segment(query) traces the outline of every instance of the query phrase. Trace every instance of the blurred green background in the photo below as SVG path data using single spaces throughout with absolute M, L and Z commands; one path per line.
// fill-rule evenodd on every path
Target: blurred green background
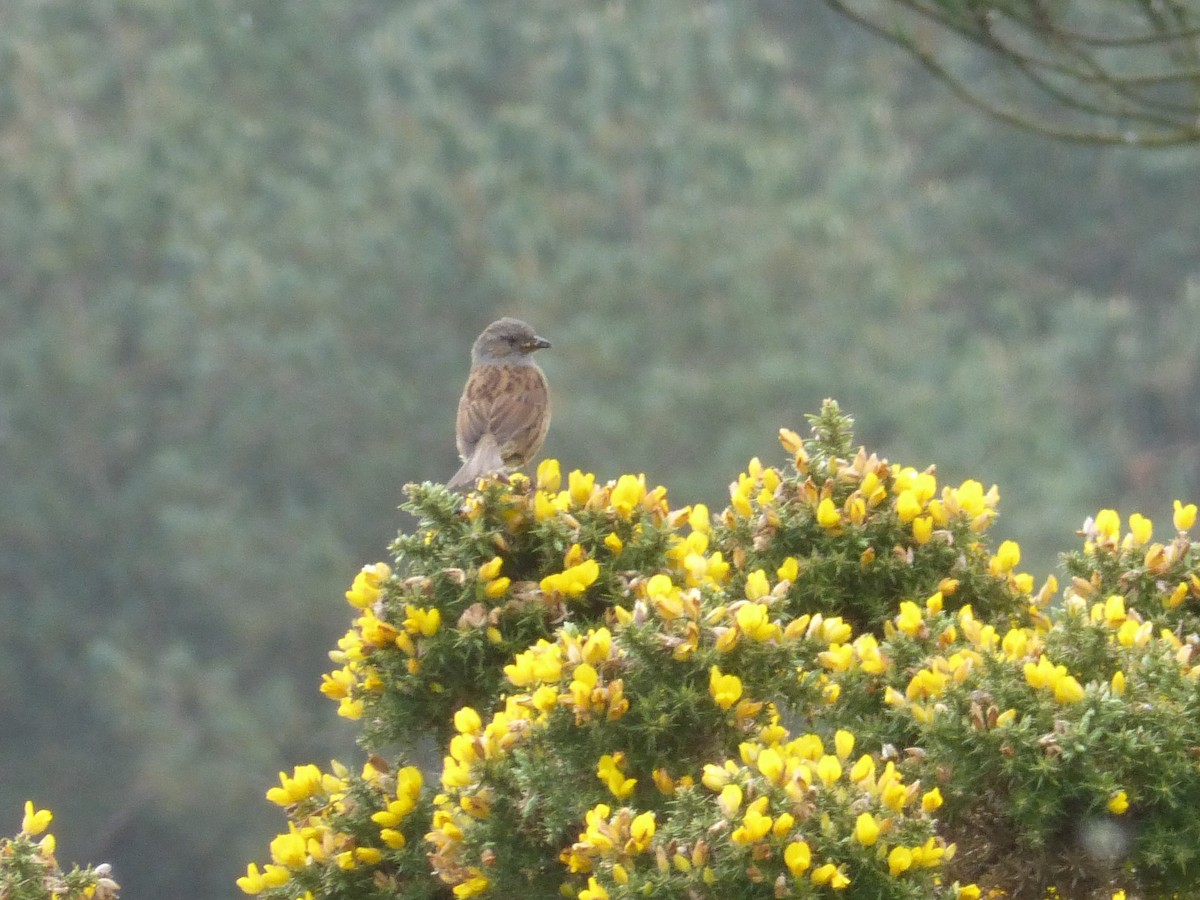
M 280 769 L 337 755 L 354 761 L 353 730 L 316 691 L 327 653 L 351 618 L 341 595 L 361 564 L 384 557 L 405 481 L 446 478 L 454 471 L 453 418 L 473 336 L 497 315 L 522 315 L 555 345 L 540 358 L 551 382 L 556 414 L 545 452 L 606 479 L 631 470 L 669 487 L 674 503 L 725 504 L 727 486 L 751 456 L 782 460 L 775 434 L 833 395 L 858 419 L 858 438 L 890 459 L 1002 487 L 998 536 L 1021 540 L 1025 568 L 1042 580 L 1085 516 L 1105 505 L 1144 512 L 1169 528 L 1170 499 L 1200 497 L 1200 211 L 1197 148 L 1153 152 L 1055 144 L 994 124 L 962 106 L 903 55 L 812 1 L 563 3 L 552 0 L 360 0 L 5 0 L 0 38 L 0 832 L 16 830 L 25 798 L 55 810 L 61 858 L 113 862 L 127 897 L 235 897 L 234 878 L 284 823 L 262 797 Z

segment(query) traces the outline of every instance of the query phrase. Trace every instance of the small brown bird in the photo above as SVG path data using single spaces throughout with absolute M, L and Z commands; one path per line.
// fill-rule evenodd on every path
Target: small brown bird
M 465 463 L 446 485 L 452 489 L 472 484 L 480 477 L 523 466 L 539 451 L 546 436 L 550 420 L 550 405 L 546 378 L 532 356 L 533 352 L 552 346 L 523 321 L 506 317 L 495 321 L 482 332 L 473 344 L 471 370 L 458 406 L 456 429 L 457 450 Z

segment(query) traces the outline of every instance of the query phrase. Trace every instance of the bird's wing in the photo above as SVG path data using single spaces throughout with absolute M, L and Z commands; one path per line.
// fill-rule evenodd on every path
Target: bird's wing
M 472 369 L 458 405 L 456 424 L 456 444 L 460 457 L 465 460 L 470 458 L 480 440 L 489 430 L 491 411 L 498 385 L 491 367 L 477 367 Z
M 523 465 L 540 447 L 545 437 L 549 422 L 549 397 L 545 376 L 536 365 L 503 367 L 505 382 L 491 405 L 488 428 L 495 437 L 505 462 L 517 466 Z

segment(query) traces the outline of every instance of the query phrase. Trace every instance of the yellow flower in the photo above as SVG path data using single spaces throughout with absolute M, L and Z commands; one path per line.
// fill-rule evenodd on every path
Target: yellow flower
M 25 801 L 21 832 L 23 835 L 32 837 L 44 832 L 49 825 L 53 818 L 53 814 L 49 809 L 35 810 L 32 801 Z
M 879 822 L 868 812 L 863 812 L 857 818 L 854 830 L 854 839 L 864 846 L 872 846 L 877 842 L 880 832 Z
M 865 673 L 875 675 L 882 674 L 887 668 L 887 661 L 880 651 L 877 639 L 871 633 L 864 633 L 855 640 L 852 646 L 860 661 L 859 666 Z
M 812 883 L 817 884 L 828 884 L 833 881 L 833 876 L 838 874 L 838 867 L 832 863 L 827 863 L 823 865 L 818 865 L 816 869 L 812 870 Z
M 942 806 L 944 801 L 939 788 L 935 787 L 922 795 L 921 804 L 923 811 L 928 814 L 933 812 Z
M 799 877 L 810 867 L 812 855 L 810 847 L 804 840 L 789 843 L 784 851 L 784 863 L 794 877 Z
M 454 887 L 453 892 L 454 896 L 460 900 L 476 896 L 486 891 L 490 885 L 490 880 L 481 874 L 476 874 Z M 607 893 L 603 896 L 607 899 Z
M 578 895 L 578 900 L 610 900 L 610 895 L 604 887 L 598 883 L 594 876 L 589 876 L 588 887 L 580 891 Z
M 724 786 L 721 791 L 718 797 L 717 803 L 723 814 L 728 818 L 732 818 L 738 811 L 741 805 L 743 798 L 743 793 L 740 787 L 736 784 L 731 783 Z
M 816 771 L 817 776 L 824 783 L 826 787 L 831 787 L 842 775 L 842 767 L 836 756 L 828 755 L 823 755 L 817 764 Z
M 1115 542 L 1120 534 L 1120 518 L 1117 512 L 1111 509 L 1103 509 L 1097 513 L 1093 524 L 1097 534 L 1111 542 Z
M 595 491 L 595 475 L 591 473 L 586 474 L 579 470 L 573 470 L 568 477 L 568 493 L 573 504 L 578 507 L 586 506 Z
M 237 879 L 236 884 L 243 892 L 249 895 L 255 895 L 262 892 L 266 887 L 263 877 L 255 863 L 250 863 L 247 867 L 247 874 Z
M 367 865 L 377 865 L 382 859 L 382 853 L 378 848 L 370 847 L 359 847 L 354 850 L 355 861 Z
M 361 718 L 365 710 L 365 704 L 361 699 L 353 700 L 348 697 L 340 701 L 337 711 L 338 716 L 352 720 L 356 720 Z
M 914 540 L 919 544 L 923 545 L 928 543 L 932 539 L 933 521 L 932 517 L 925 515 L 916 516 L 912 521 L 912 529 Z
M 897 846 L 892 849 L 888 855 L 887 860 L 889 868 L 889 872 L 892 877 L 897 877 L 910 869 L 913 864 L 913 855 L 911 850 L 902 846 Z
M 831 498 L 827 497 L 820 501 L 817 512 L 817 519 L 820 526 L 831 531 L 841 528 L 841 516 Z
M 1001 642 L 1001 649 L 1009 660 L 1016 661 L 1026 656 L 1029 640 L 1029 633 L 1023 628 L 1011 628 L 1005 635 Z
M 284 771 L 279 773 L 280 786 L 269 790 L 266 795 L 267 800 L 281 806 L 288 806 L 321 792 L 323 788 L 323 777 L 318 767 L 312 764 L 294 767 L 293 774 L 290 778 Z
M 623 799 L 631 795 L 637 783 L 637 779 L 625 777 L 623 770 L 625 756 L 621 753 L 611 755 L 607 754 L 601 756 L 596 771 L 597 776 L 618 799 Z
M 837 757 L 842 760 L 846 760 L 855 747 L 855 736 L 850 732 L 844 729 L 838 729 L 835 734 L 835 748 Z
M 305 840 L 300 834 L 293 832 L 276 836 L 270 843 L 269 847 L 272 859 L 277 864 L 291 868 L 300 868 L 304 866 L 307 857 Z
M 538 466 L 536 472 L 536 484 L 538 489 L 548 492 L 557 492 L 561 486 L 562 479 L 559 463 L 557 459 L 548 458 L 543 460 Z
M 449 790 L 468 786 L 471 782 L 470 765 L 456 759 L 450 755 L 446 755 L 443 761 L 443 770 L 441 778 L 441 782 L 444 789 Z
M 436 608 L 426 609 L 412 605 L 406 605 L 407 618 L 404 623 L 405 629 L 412 635 L 420 634 L 426 637 L 430 637 L 437 633 L 441 625 L 441 611 Z
M 774 826 L 772 828 L 772 834 L 778 838 L 783 838 L 791 831 L 795 824 L 795 819 L 792 814 L 785 812 L 776 818 Z
M 456 731 L 463 735 L 478 735 L 483 728 L 480 716 L 472 707 L 466 706 L 455 712 L 453 719 Z
M 599 573 L 598 563 L 593 559 L 587 559 L 580 563 L 569 567 L 561 573 L 546 576 L 540 583 L 541 590 L 548 594 L 559 594 L 569 597 L 577 597 L 581 595 L 597 580 Z
M 644 852 L 648 848 L 656 830 L 656 820 L 654 812 L 645 812 L 635 817 L 630 824 L 630 840 L 626 847 L 627 852 L 636 853 Z
M 589 633 L 580 651 L 584 662 L 594 665 L 606 660 L 610 656 L 611 646 L 611 634 L 607 628 L 602 627 Z
M 873 782 L 876 767 L 874 760 L 870 755 L 864 754 L 859 759 L 853 766 L 849 775 L 849 780 L 856 784 L 866 781 Z
M 852 668 L 855 658 L 854 646 L 850 644 L 832 644 L 829 649 L 818 654 L 818 659 L 824 667 L 834 672 L 843 672 L 848 671 Z
M 503 596 L 508 590 L 511 585 L 511 579 L 506 576 L 502 576 L 487 583 L 484 590 L 485 595 L 491 599 L 496 599 Z
M 718 792 L 729 783 L 732 776 L 737 773 L 737 765 L 731 761 L 727 761 L 724 767 L 713 764 L 706 764 L 703 769 L 701 782 L 712 791 Z
M 1003 575 L 1011 572 L 1020 561 L 1021 556 L 1019 546 L 1015 541 L 1007 540 L 1002 543 L 989 563 L 989 573 L 995 576 Z
M 982 896 L 982 890 L 976 884 L 969 884 L 958 889 L 956 900 L 979 900 Z
M 1151 539 L 1153 527 L 1151 520 L 1137 513 L 1133 513 L 1129 519 L 1130 535 L 1135 546 L 1147 543 Z
M 1187 596 L 1189 589 L 1187 582 L 1180 582 L 1174 589 L 1170 595 L 1164 596 L 1163 601 L 1163 606 L 1167 609 L 1174 609 L 1183 603 Z
M 1127 792 L 1123 790 L 1119 790 L 1108 799 L 1107 806 L 1108 811 L 1116 815 L 1122 815 L 1129 809 L 1129 801 Z
M 1074 677 L 1069 675 L 1065 675 L 1056 679 L 1053 689 L 1056 701 L 1066 704 L 1080 702 L 1084 697 L 1084 692 L 1082 687 Z
M 749 844 L 757 842 L 766 836 L 771 830 L 774 819 L 764 814 L 770 798 L 764 795 L 760 797 L 747 807 L 740 826 L 733 831 L 730 837 L 731 841 L 736 844 Z
M 847 502 L 846 514 L 852 524 L 856 525 L 860 525 L 866 520 L 867 506 L 866 502 L 863 497 L 855 495 L 850 497 Z
M 765 572 L 760 568 L 749 574 L 747 578 L 745 589 L 745 595 L 749 600 L 756 601 L 770 594 L 770 585 L 767 579 Z
M 766 748 L 759 753 L 755 763 L 759 771 L 773 784 L 780 784 L 785 770 L 784 760 L 778 751 L 773 748 Z
M 1056 673 L 1055 667 L 1043 653 L 1037 663 L 1025 662 L 1023 669 L 1027 683 L 1033 688 L 1038 689 L 1052 686 Z M 1065 674 L 1065 668 L 1061 671 Z
M 922 511 L 922 505 L 915 492 L 911 490 L 902 490 L 896 499 L 895 506 L 897 514 L 901 522 L 907 524 L 912 522 Z
M 382 592 L 382 585 L 392 574 L 390 567 L 385 563 L 381 562 L 365 566 L 356 576 L 350 590 L 346 592 L 345 596 L 348 602 L 356 608 L 365 609 L 373 605 L 378 599 Z
M 1188 531 L 1195 523 L 1197 516 L 1197 505 L 1193 503 L 1184 506 L 1179 500 L 1175 500 L 1173 506 L 1174 510 L 1173 519 L 1173 524 L 1178 531 Z
M 503 565 L 503 559 L 498 556 L 494 556 L 491 560 L 481 565 L 478 570 L 478 574 L 481 580 L 486 581 L 491 581 L 499 576 Z
M 619 478 L 610 496 L 610 505 L 622 518 L 629 519 L 635 509 L 646 496 L 645 475 L 634 476 L 627 473 Z
M 895 618 L 895 624 L 900 631 L 911 637 L 917 636 L 921 629 L 923 621 L 923 617 L 921 609 L 917 604 L 911 601 L 902 601 L 900 605 L 900 613 Z
M 1125 607 L 1124 597 L 1118 594 L 1115 594 L 1108 597 L 1104 604 L 1102 614 L 1105 624 L 1112 628 L 1116 628 L 1126 620 L 1127 615 Z
M 799 572 L 799 564 L 797 558 L 788 556 L 783 562 L 776 571 L 777 577 L 782 581 L 794 582 L 798 576 Z
M 911 678 L 905 693 L 906 700 L 912 701 L 937 698 L 943 694 L 949 682 L 949 677 L 946 673 L 926 668 L 921 670 Z
M 735 675 L 722 674 L 719 668 L 715 665 L 710 668 L 710 694 L 718 705 L 723 709 L 729 709 L 742 697 L 743 687 L 741 680 Z
M 731 505 L 736 513 L 743 517 L 747 517 L 751 516 L 753 512 L 753 508 L 749 500 L 744 493 L 739 491 L 737 483 L 730 484 Z
M 753 641 L 764 642 L 782 634 L 779 626 L 770 622 L 770 612 L 765 605 L 758 603 L 747 603 L 738 609 L 735 618 L 740 631 Z
M 624 543 L 618 535 L 614 532 L 610 532 L 604 539 L 604 544 L 614 556 L 619 555 L 622 551 L 624 547 Z
M 1125 693 L 1126 685 L 1126 678 L 1123 672 L 1119 670 L 1112 675 L 1111 686 L 1112 693 L 1117 696 L 1121 696 Z
M 534 691 L 531 700 L 532 705 L 541 712 L 545 713 L 555 708 L 558 704 L 559 693 L 557 689 L 548 685 L 542 685 Z

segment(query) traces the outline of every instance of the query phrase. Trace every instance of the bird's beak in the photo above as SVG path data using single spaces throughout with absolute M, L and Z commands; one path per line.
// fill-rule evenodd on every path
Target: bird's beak
M 523 349 L 527 352 L 531 352 L 540 349 L 546 349 L 551 347 L 551 343 L 547 340 L 536 335 L 533 340 L 523 345 Z

